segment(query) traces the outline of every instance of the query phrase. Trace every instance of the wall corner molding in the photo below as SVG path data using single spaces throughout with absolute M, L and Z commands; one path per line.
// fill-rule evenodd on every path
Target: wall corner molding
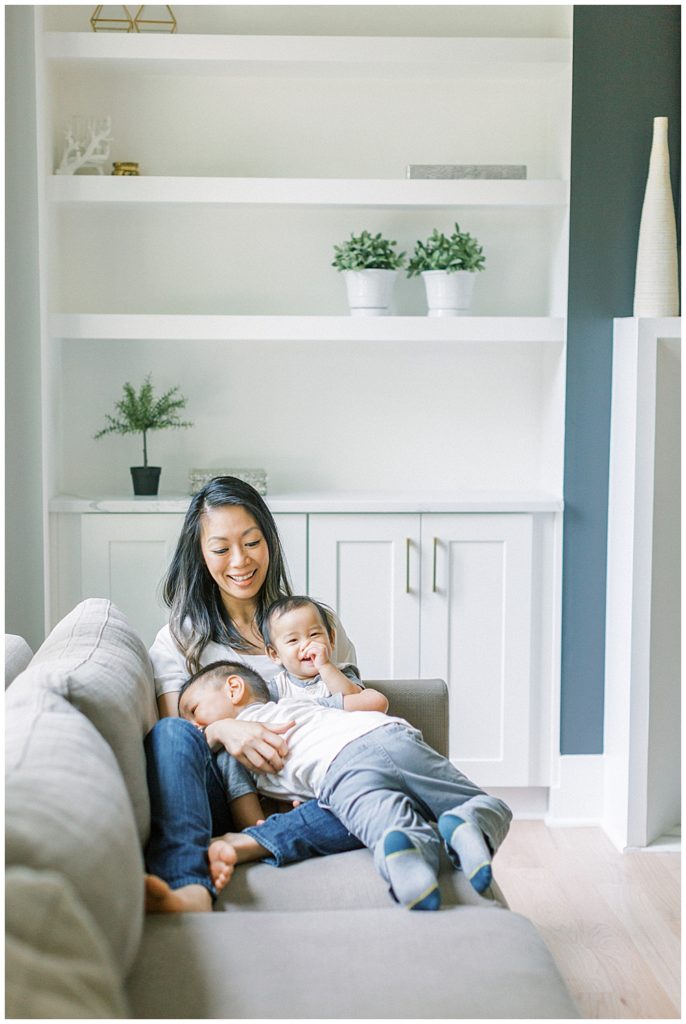
M 545 824 L 552 827 L 561 826 L 603 826 L 604 810 L 604 757 L 601 753 L 591 755 L 563 755 L 559 757 L 557 782 L 550 788 L 547 814 L 545 818 Z

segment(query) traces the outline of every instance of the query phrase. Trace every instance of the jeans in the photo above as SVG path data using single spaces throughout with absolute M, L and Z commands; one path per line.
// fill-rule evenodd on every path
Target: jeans
M 204 737 L 192 723 L 176 717 L 166 717 L 157 722 L 145 739 L 148 784 L 151 806 L 151 833 L 146 849 L 147 871 L 165 879 L 173 889 L 190 884 L 200 884 L 216 895 L 208 870 L 207 850 L 213 836 L 232 830 L 230 801 L 255 787 L 238 786 L 240 792 L 227 792 L 217 762 Z M 344 828 L 333 814 L 311 801 L 287 813 L 273 815 L 262 825 L 246 830 L 270 852 L 272 863 L 281 865 L 315 856 L 359 848 L 363 845 Z M 231 778 L 241 779 L 237 771 Z
M 328 768 L 320 795 L 321 804 L 332 810 L 364 843 L 374 853 L 375 865 L 383 878 L 389 882 L 383 850 L 383 838 L 388 829 L 401 829 L 408 834 L 434 872 L 438 873 L 441 838 L 431 824 L 445 812 L 452 812 L 478 826 L 494 854 L 506 836 L 512 816 L 511 811 L 503 801 L 484 792 L 423 741 L 420 733 L 408 726 L 393 723 L 375 729 L 346 745 Z M 459 866 L 456 855 L 449 848 L 448 853 L 454 865 Z

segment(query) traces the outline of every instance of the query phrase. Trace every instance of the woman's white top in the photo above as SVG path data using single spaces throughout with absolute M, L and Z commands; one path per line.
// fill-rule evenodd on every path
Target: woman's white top
M 168 623 L 158 633 L 149 651 L 154 673 L 156 695 L 172 692 L 178 692 L 189 676 L 185 656 L 170 633 Z M 200 655 L 200 666 L 204 666 L 216 661 L 225 660 L 235 661 L 251 668 L 268 681 L 275 677 L 283 668 L 266 654 L 250 654 L 236 650 L 228 645 L 209 642 Z M 334 616 L 335 642 L 332 659 L 337 665 L 348 664 L 356 664 L 356 654 L 355 649 L 338 619 Z

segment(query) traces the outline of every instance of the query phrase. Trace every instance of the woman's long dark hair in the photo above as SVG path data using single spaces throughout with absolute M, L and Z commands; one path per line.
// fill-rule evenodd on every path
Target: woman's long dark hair
M 273 516 L 259 493 L 250 485 L 234 477 L 214 477 L 191 500 L 173 558 L 163 584 L 163 599 L 170 608 L 170 632 L 185 655 L 188 671 L 192 674 L 199 669 L 202 650 L 211 641 L 227 645 L 238 651 L 249 652 L 250 646 L 239 632 L 225 610 L 218 587 L 206 567 L 201 546 L 201 521 L 207 510 L 229 506 L 242 506 L 255 520 L 267 543 L 269 554 L 269 563 L 265 581 L 259 593 L 255 621 L 259 625 L 266 610 L 273 601 L 292 593 L 279 536 Z

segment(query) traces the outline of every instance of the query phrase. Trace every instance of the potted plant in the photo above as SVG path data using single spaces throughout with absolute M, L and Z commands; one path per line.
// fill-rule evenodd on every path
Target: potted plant
M 395 252 L 396 242 L 386 239 L 379 233 L 373 235 L 364 229 L 359 236 L 351 233 L 350 239 L 340 245 L 334 246 L 335 257 L 331 266 L 344 273 L 351 316 L 375 316 L 388 314 L 398 269 L 403 266 L 405 254 Z
M 482 248 L 471 234 L 461 231 L 457 222 L 453 232 L 449 237 L 435 229 L 425 242 L 417 241 L 413 254 L 408 264 L 407 277 L 421 275 L 424 281 L 430 316 L 455 316 L 467 311 L 471 303 L 476 272 L 484 270 L 485 259 Z
M 123 398 L 115 403 L 116 416 L 106 415 L 106 425 L 94 435 L 95 440 L 110 433 L 126 434 L 141 433 L 143 441 L 143 466 L 130 467 L 135 495 L 156 495 L 158 490 L 161 467 L 148 466 L 147 451 L 147 433 L 154 430 L 187 428 L 194 424 L 179 419 L 179 413 L 186 405 L 187 399 L 180 395 L 178 387 L 172 388 L 156 399 L 149 373 L 138 391 L 128 382 L 123 385 Z

